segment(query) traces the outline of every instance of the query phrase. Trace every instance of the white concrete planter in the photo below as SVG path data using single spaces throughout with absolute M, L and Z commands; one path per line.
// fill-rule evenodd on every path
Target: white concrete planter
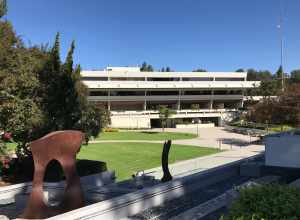
M 265 153 L 265 164 L 268 166 L 274 166 L 292 168 L 300 168 L 300 135 L 296 134 L 298 135 L 291 133 L 283 133 L 272 135 L 267 136 L 265 139 L 265 146 L 266 144 Z

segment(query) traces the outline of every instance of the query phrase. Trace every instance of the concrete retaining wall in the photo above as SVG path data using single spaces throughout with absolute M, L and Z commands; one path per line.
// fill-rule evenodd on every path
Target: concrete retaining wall
M 15 197 L 19 194 L 26 193 L 30 193 L 32 189 L 32 182 L 25 182 L 27 183 L 16 184 L 8 186 L 0 187 L 0 205 L 15 203 Z M 88 190 L 91 188 L 100 187 L 107 184 L 114 182 L 115 178 L 115 172 L 113 171 L 107 171 L 102 173 L 81 177 L 80 179 L 83 190 Z M 64 189 L 64 185 L 65 185 L 64 181 L 60 182 L 54 183 L 49 183 L 45 182 L 44 185 L 44 191 L 49 192 Z
M 136 115 L 138 116 L 133 116 L 127 115 L 129 116 L 111 116 L 111 127 L 116 128 L 129 128 L 142 129 L 146 129 L 151 128 L 150 117 L 141 115 L 143 116 Z
M 299 147 L 300 139 L 300 135 L 284 134 L 281 134 L 277 135 L 267 136 L 265 139 L 266 146 L 265 155 L 266 165 L 269 166 L 290 167 L 288 168 L 300 168 L 300 159 L 299 161 L 300 153 L 300 145 Z
M 239 174 L 239 165 L 249 158 L 238 161 L 209 170 L 180 178 L 167 183 L 163 183 L 151 188 L 145 189 L 108 200 L 88 206 L 60 215 L 50 218 L 52 220 L 58 220 L 63 219 L 67 220 L 84 219 L 99 219 L 112 220 L 124 218 L 128 216 L 134 215 L 149 208 L 160 205 L 165 202 L 179 197 L 196 190 L 226 179 Z M 260 156 L 256 156 L 251 158 L 254 159 Z

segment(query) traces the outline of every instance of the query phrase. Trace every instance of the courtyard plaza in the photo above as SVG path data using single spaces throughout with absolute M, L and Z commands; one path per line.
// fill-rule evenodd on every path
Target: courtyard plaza
M 256 137 L 250 137 L 249 135 L 239 134 L 233 132 L 223 127 L 216 127 L 212 128 L 181 128 L 183 129 L 175 128 L 166 128 L 164 132 L 173 132 L 192 133 L 196 135 L 196 138 L 171 141 L 173 145 L 183 146 L 187 146 L 203 148 L 203 147 L 221 150 L 221 152 L 216 152 L 210 155 L 205 155 L 201 157 L 197 157 L 186 160 L 176 162 L 170 165 L 170 169 L 173 175 L 180 177 L 180 176 L 190 174 L 197 172 L 203 171 L 237 161 L 246 158 L 254 156 L 264 152 L 264 145 L 258 142 L 260 138 Z M 165 141 L 159 140 L 152 141 L 148 140 L 96 140 L 89 143 L 115 143 L 119 142 L 136 143 L 162 143 Z M 145 173 L 149 173 L 157 178 L 161 178 L 162 172 L 161 167 L 157 167 L 145 170 Z M 161 129 L 151 129 L 151 132 L 161 132 Z M 170 151 L 172 154 L 172 146 Z

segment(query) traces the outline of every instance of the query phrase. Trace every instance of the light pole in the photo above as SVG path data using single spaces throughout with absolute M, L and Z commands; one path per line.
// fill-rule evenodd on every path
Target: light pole
M 280 42 L 280 60 L 282 73 L 281 74 L 281 81 L 282 91 L 284 91 L 284 80 L 285 76 L 284 76 L 283 59 L 283 49 L 284 45 L 283 38 L 283 27 L 282 29 L 283 21 L 283 10 L 282 1 L 280 0 L 280 13 L 279 24 L 277 26 L 278 30 L 279 28 Z

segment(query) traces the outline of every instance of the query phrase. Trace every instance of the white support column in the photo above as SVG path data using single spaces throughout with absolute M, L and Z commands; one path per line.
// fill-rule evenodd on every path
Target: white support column
M 209 106 L 210 109 L 213 109 L 213 104 L 214 94 L 214 90 L 211 91 L 211 96 Z
M 111 109 L 110 95 L 110 90 L 108 90 L 108 111 L 112 110 Z
M 244 107 L 244 103 L 243 98 L 240 102 L 240 107 L 243 108 Z
M 147 99 L 146 101 L 147 94 L 147 90 L 145 90 L 144 97 L 144 104 L 143 108 L 145 112 L 147 109 Z
M 177 110 L 181 110 L 181 90 L 179 90 L 179 93 L 177 106 Z
M 242 88 L 242 94 L 241 107 L 242 109 L 244 106 L 244 102 L 245 90 L 246 89 Z

